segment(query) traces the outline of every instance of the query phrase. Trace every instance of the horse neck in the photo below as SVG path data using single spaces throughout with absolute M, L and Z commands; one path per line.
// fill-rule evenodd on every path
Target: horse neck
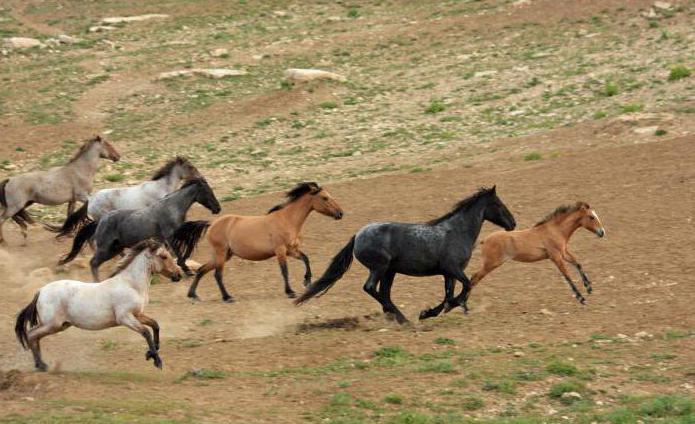
M 191 186 L 181 189 L 164 198 L 162 204 L 165 209 L 168 209 L 173 206 L 173 207 L 178 214 L 180 219 L 183 220 L 188 210 L 195 201 L 196 195 L 196 186 L 192 185 Z
M 151 272 L 150 261 L 143 252 L 136 256 L 126 268 L 117 275 L 117 277 L 121 277 L 122 280 L 131 286 L 141 294 L 146 292 L 149 288 L 150 278 Z
M 552 225 L 556 226 L 567 241 L 580 226 L 580 220 L 579 213 L 580 212 L 576 211 L 571 213 L 557 217 L 549 222 Z
M 291 227 L 297 231 L 301 231 L 302 226 L 313 209 L 312 208 L 312 199 L 310 195 L 304 195 L 299 199 L 286 205 L 276 213 L 280 216 L 284 218 L 290 223 Z
M 476 238 L 480 232 L 484 221 L 483 217 L 486 204 L 484 199 L 479 199 L 474 203 L 460 210 L 442 223 L 441 224 L 446 226 L 456 234 L 468 234 Z
M 98 167 L 98 163 L 100 156 L 94 144 L 85 151 L 77 158 L 65 167 L 71 169 L 78 173 L 82 173 L 93 176 L 96 172 Z
M 171 192 L 175 191 L 180 182 L 182 178 L 182 169 L 178 166 L 174 166 L 169 174 L 159 180 L 161 182 L 160 184 L 164 185 L 167 193 L 171 193 Z

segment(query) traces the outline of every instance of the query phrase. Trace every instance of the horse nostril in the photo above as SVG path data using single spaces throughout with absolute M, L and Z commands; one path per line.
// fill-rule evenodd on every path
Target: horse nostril
M 171 278 L 172 282 L 177 282 L 181 280 L 181 275 L 178 273 L 174 274 L 173 274 Z
M 335 216 L 336 220 L 338 220 L 342 219 L 343 215 L 343 212 L 337 212 Z

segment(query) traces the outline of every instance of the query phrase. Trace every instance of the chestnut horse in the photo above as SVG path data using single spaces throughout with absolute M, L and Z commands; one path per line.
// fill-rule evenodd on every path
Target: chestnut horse
M 233 298 L 227 291 L 223 283 L 223 271 L 225 263 L 235 255 L 253 261 L 261 261 L 276 256 L 279 263 L 284 282 L 286 295 L 290 298 L 297 297 L 289 284 L 287 256 L 302 260 L 306 269 L 303 285 L 307 286 L 311 281 L 310 259 L 300 248 L 303 224 L 312 210 L 340 221 L 343 216 L 343 210 L 327 191 L 314 182 L 305 182 L 299 184 L 287 193 L 287 201 L 270 209 L 266 215 L 260 216 L 223 215 L 212 222 L 198 221 L 184 223 L 179 229 L 174 237 L 173 248 L 179 252 L 184 251 L 183 258 L 187 258 L 204 232 L 209 228 L 207 239 L 213 250 L 212 259 L 199 268 L 188 292 L 188 297 L 197 299 L 196 290 L 200 279 L 211 270 L 215 269 L 215 278 L 225 302 L 234 302 Z
M 534 262 L 550 259 L 560 271 L 579 302 L 585 305 L 585 299 L 576 287 L 569 274 L 565 262 L 571 264 L 578 272 L 588 293 L 592 292 L 591 282 L 577 259 L 568 249 L 569 240 L 576 230 L 582 227 L 602 238 L 605 234 L 605 230 L 595 210 L 588 204 L 584 202 L 578 202 L 572 206 L 560 206 L 533 227 L 529 229 L 506 232 L 499 231 L 491 234 L 481 242 L 482 266 L 471 278 L 471 288 L 475 287 L 485 276 L 509 259 L 520 262 Z M 469 295 L 461 293 L 453 305 L 460 304 L 461 298 L 465 306 Z M 454 306 L 450 305 L 446 309 L 447 313 Z

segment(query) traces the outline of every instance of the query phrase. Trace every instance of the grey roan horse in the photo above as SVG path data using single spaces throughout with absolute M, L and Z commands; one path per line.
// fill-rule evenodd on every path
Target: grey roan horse
M 75 237 L 71 251 L 59 261 L 61 265 L 71 261 L 77 256 L 85 242 L 93 237 L 96 245 L 96 251 L 90 262 L 90 267 L 95 281 L 99 281 L 98 272 L 98 266 L 122 252 L 125 248 L 129 248 L 146 239 L 151 238 L 164 242 L 170 247 L 174 240 L 176 231 L 185 220 L 186 214 L 194 202 L 198 202 L 215 214 L 219 213 L 221 208 L 219 203 L 205 179 L 197 178 L 187 182 L 177 191 L 168 195 L 153 205 L 145 208 L 136 210 L 130 209 L 109 212 L 100 219 L 92 222 L 82 227 Z M 179 259 L 179 265 L 183 270 L 181 255 L 177 255 Z
M 398 323 L 403 324 L 409 322 L 392 301 L 390 293 L 394 278 L 397 273 L 413 276 L 423 276 L 442 275 L 445 280 L 445 300 L 438 306 L 421 312 L 420 319 L 436 316 L 446 307 L 456 302 L 453 295 L 456 279 L 463 284 L 463 294 L 470 290 L 470 281 L 464 273 L 483 223 L 486 220 L 512 231 L 516 225 L 514 217 L 496 194 L 496 188 L 490 189 L 483 189 L 458 203 L 450 212 L 439 218 L 423 224 L 397 223 L 373 223 L 362 228 L 334 258 L 320 279 L 311 284 L 295 303 L 300 304 L 330 289 L 349 269 L 354 256 L 371 271 L 363 289 L 380 303 L 385 313 L 394 315 Z M 463 309 L 468 310 L 464 302 Z

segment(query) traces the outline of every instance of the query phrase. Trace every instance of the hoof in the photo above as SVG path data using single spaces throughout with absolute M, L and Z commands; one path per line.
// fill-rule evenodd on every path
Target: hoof
M 190 294 L 190 292 L 187 296 L 188 298 L 192 300 L 198 301 L 202 300 L 195 294 Z
M 35 364 L 35 366 L 38 371 L 45 372 L 48 370 L 48 365 L 43 362 L 42 362 Z
M 310 279 L 305 279 L 303 283 L 304 287 L 308 287 L 311 283 L 311 279 L 309 278 Z
M 289 292 L 285 294 L 288 296 L 287 297 L 291 299 L 293 299 L 297 297 L 296 293 L 294 292 Z
M 223 298 L 223 302 L 227 303 L 231 303 L 230 304 L 235 302 L 235 299 L 232 297 L 230 296 L 226 298 Z
M 403 326 L 409 326 L 413 324 L 407 319 L 408 318 L 398 316 L 396 318 L 397 323 Z
M 581 303 L 579 304 L 586 305 L 586 299 L 582 297 L 580 298 L 578 298 L 578 301 Z
M 419 320 L 424 320 L 429 318 L 432 316 L 430 315 L 431 311 L 429 310 L 422 310 L 419 315 Z

